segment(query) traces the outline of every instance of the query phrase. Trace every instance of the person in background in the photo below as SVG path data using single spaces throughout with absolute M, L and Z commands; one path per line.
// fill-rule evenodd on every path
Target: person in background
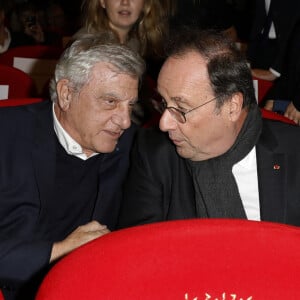
M 61 44 L 61 37 L 58 33 L 48 31 L 44 28 L 44 24 L 41 24 L 41 19 L 39 15 L 39 11 L 36 5 L 32 2 L 23 2 L 16 5 L 14 9 L 14 24 L 13 28 L 15 28 L 12 32 L 12 39 L 10 47 L 14 47 L 28 45 L 39 45 L 37 44 L 60 46 Z M 46 20 L 42 20 L 43 22 Z
M 266 95 L 264 100 L 261 105 L 266 109 L 275 111 L 294 121 L 296 124 L 300 125 L 300 60 L 299 56 L 300 50 L 300 20 L 294 30 L 289 42 L 287 53 L 287 57 L 281 76 L 274 81 Z
M 72 16 L 72 20 L 66 13 L 64 8 L 60 2 L 56 0 L 51 1 L 47 2 L 40 3 L 39 16 L 39 20 L 43 19 L 43 27 L 48 34 L 56 37 L 57 43 L 56 41 L 56 46 L 64 48 L 67 46 L 72 36 L 76 30 L 73 29 L 76 27 L 76 16 Z
M 68 26 L 64 10 L 63 9 L 59 2 L 51 2 L 46 6 L 45 10 L 46 18 L 46 22 L 48 30 L 52 32 L 56 32 L 61 35 L 70 34 L 70 32 L 68 32 Z
M 74 38 L 83 33 L 102 33 L 107 35 L 119 42 L 128 46 L 139 53 L 145 58 L 153 57 L 160 58 L 163 54 L 163 43 L 167 33 L 167 23 L 164 17 L 165 14 L 159 1 L 151 0 L 99 0 L 87 0 L 83 2 L 83 27 L 75 34 Z
M 7 299 L 33 299 L 37 288 L 44 275 L 52 264 L 76 248 L 115 229 L 122 194 L 121 189 L 129 164 L 129 152 L 135 132 L 136 126 L 131 125 L 130 113 L 138 97 L 138 87 L 145 68 L 144 62 L 140 56 L 124 45 L 108 43 L 95 35 L 91 37 L 86 36 L 76 40 L 64 52 L 58 62 L 50 86 L 51 101 L 45 101 L 36 105 L 0 109 L 0 134 L 3 144 L 0 150 L 0 288 Z
M 150 100 L 152 92 L 148 81 L 152 81 L 156 82 L 158 72 L 164 59 L 164 49 L 163 45 L 168 33 L 168 19 L 165 17 L 166 13 L 162 7 L 160 1 L 154 0 L 87 0 L 83 2 L 83 27 L 72 37 L 75 39 L 82 34 L 102 34 L 106 38 L 126 45 L 141 55 L 145 60 L 147 66 L 138 104 L 134 107 L 134 112 L 132 116 L 134 122 L 140 125 L 144 124 L 152 115 L 155 111 Z
M 154 129 L 140 129 L 132 154 L 132 161 L 124 188 L 124 199 L 119 217 L 118 228 L 167 220 L 197 218 L 235 218 L 276 222 L 300 226 L 300 189 L 298 183 L 300 179 L 300 132 L 298 127 L 285 123 L 262 119 L 260 111 L 256 102 L 251 71 L 244 56 L 231 39 L 219 32 L 187 29 L 179 32 L 172 38 L 168 57 L 163 65 L 158 78 L 158 91 L 162 98 L 163 110 L 159 125 L 162 132 Z
M 299 54 L 295 54 L 294 48 L 299 49 L 298 42 L 299 35 L 300 13 L 300 2 L 296 0 L 289 0 L 285 1 L 275 0 L 267 0 L 263 1 L 257 0 L 255 2 L 254 16 L 249 40 L 248 44 L 247 55 L 252 71 L 252 75 L 257 78 L 274 82 L 273 85 L 262 103 L 267 110 L 278 110 L 278 103 L 283 99 L 289 106 L 280 107 L 281 112 L 287 117 L 299 123 L 300 119 L 300 101 L 295 93 L 294 76 L 296 66 Z M 276 99 L 276 105 L 272 105 Z
M 1 1 L 0 6 L 0 54 L 6 51 L 9 47 L 11 41 L 11 37 L 10 30 L 7 28 L 6 23 L 6 15 L 5 6 L 4 6 Z
M 259 78 L 272 81 L 279 77 L 285 65 L 287 57 L 287 52 L 289 48 L 289 43 L 292 37 L 295 26 L 300 20 L 300 2 L 296 0 L 288 0 L 284 2 L 280 0 L 256 0 L 255 3 L 254 14 L 247 52 L 247 57 L 251 66 L 253 75 Z

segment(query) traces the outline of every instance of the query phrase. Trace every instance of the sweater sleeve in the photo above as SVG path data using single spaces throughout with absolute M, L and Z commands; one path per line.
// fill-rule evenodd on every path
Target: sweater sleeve
M 18 239 L 11 238 L 10 240 L 1 240 L 0 247 L 1 248 L 0 255 L 0 288 L 4 290 L 7 289 L 11 290 L 19 288 L 24 283 L 30 279 L 44 268 L 48 267 L 52 246 L 51 242 L 41 241 L 25 242 Z

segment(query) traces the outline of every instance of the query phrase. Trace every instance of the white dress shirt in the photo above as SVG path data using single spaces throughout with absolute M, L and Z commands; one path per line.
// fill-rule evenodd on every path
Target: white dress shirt
M 272 21 L 268 36 L 271 39 L 275 39 L 276 37 L 276 33 L 274 25 L 274 24 Z M 271 0 L 265 0 L 265 6 L 267 14 L 268 14 L 271 2 Z
M 56 116 L 54 109 L 54 105 L 53 103 L 52 112 L 53 110 L 54 129 L 58 139 L 63 148 L 64 148 L 69 155 L 73 155 L 83 160 L 87 160 L 87 159 L 96 155 L 100 153 L 94 153 L 88 157 L 87 156 L 83 151 L 81 145 L 76 142 L 63 128 L 59 122 Z
M 256 153 L 255 146 L 246 157 L 242 160 L 233 166 L 232 171 L 237 183 L 241 199 L 246 213 L 247 219 L 252 220 L 260 220 L 260 207 L 259 200 L 258 181 L 257 172 Z

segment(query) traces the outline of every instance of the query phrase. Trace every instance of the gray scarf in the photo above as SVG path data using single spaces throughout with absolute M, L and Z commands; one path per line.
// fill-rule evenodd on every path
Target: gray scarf
M 240 161 L 251 151 L 258 141 L 262 128 L 262 121 L 259 107 L 249 111 L 242 128 L 233 146 L 227 152 L 220 156 L 204 161 L 194 161 L 186 160 L 188 168 L 192 176 L 195 189 L 195 196 L 197 216 L 204 218 L 246 218 L 245 211 L 241 200 L 236 182 L 232 172 L 233 165 Z

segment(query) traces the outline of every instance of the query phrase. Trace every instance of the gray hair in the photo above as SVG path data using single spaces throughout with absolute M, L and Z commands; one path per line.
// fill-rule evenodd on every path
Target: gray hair
M 99 62 L 105 62 L 110 64 L 115 68 L 117 72 L 124 73 L 141 80 L 145 69 L 145 63 L 139 54 L 130 49 L 126 46 L 110 42 L 102 36 L 92 35 L 84 35 L 73 42 L 63 53 L 57 63 L 53 77 L 50 81 L 49 87 L 50 97 L 53 102 L 57 102 L 58 94 L 57 96 L 56 86 L 59 80 L 64 79 L 69 80 L 70 87 L 76 92 L 80 91 L 84 85 L 88 82 L 92 68 Z

